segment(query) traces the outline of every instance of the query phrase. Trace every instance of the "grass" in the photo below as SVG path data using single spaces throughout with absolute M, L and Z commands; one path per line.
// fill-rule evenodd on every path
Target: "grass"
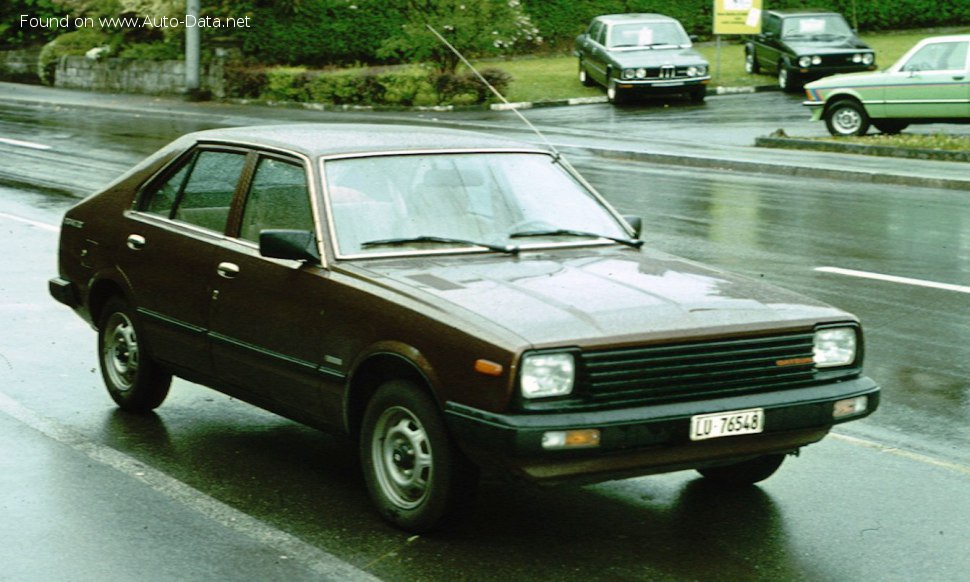
M 908 134 L 892 135 L 878 134 L 858 137 L 818 138 L 818 141 L 844 144 L 848 143 L 873 146 L 894 147 L 913 149 L 956 151 L 970 151 L 970 136 L 960 136 L 937 133 L 938 134 Z
M 506 97 L 511 101 L 547 101 L 580 97 L 603 96 L 603 89 L 598 87 L 584 88 L 578 81 L 577 59 L 572 56 L 559 55 L 553 56 L 525 57 L 502 61 L 489 61 L 480 65 L 503 69 L 514 77 Z M 775 81 L 771 75 L 750 75 L 744 72 L 743 61 L 743 44 L 734 37 L 722 39 L 719 59 L 716 43 L 702 43 L 695 47 L 711 64 L 712 86 L 734 87 L 739 86 L 773 85 Z M 941 34 L 961 34 L 970 32 L 970 27 L 952 29 L 923 31 L 908 31 L 880 34 L 863 34 L 862 38 L 876 50 L 878 66 L 888 67 L 921 39 Z

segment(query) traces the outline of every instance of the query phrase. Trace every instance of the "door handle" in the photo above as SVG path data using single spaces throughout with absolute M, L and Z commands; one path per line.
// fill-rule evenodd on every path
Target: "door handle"
M 218 265 L 217 269 L 217 273 L 222 277 L 228 279 L 233 279 L 238 275 L 240 271 L 239 266 L 233 263 L 227 262 L 223 262 Z
M 146 245 L 146 240 L 143 236 L 135 234 L 130 234 L 127 238 L 126 245 L 129 249 L 134 250 L 140 250 Z

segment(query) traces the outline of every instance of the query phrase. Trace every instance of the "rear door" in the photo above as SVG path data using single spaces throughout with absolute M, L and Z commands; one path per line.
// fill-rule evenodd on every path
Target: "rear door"
M 265 229 L 290 229 L 316 232 L 311 194 L 309 162 L 298 157 L 271 153 L 254 153 L 253 171 L 248 183 L 237 223 L 232 228 L 232 234 L 214 253 L 216 277 L 213 286 L 210 331 L 214 368 L 218 377 L 260 399 L 285 408 L 290 414 L 311 413 L 315 420 L 321 420 L 318 412 L 321 407 L 335 415 L 325 423 L 338 425 L 342 379 L 340 362 L 327 362 L 321 348 L 321 339 L 327 301 L 328 272 L 319 265 L 262 257 L 258 249 L 259 233 Z M 335 400 L 321 403 L 321 391 L 325 385 L 331 385 Z
M 212 278 L 215 272 L 214 251 L 223 239 L 233 199 L 245 164 L 246 152 L 230 148 L 209 148 L 200 146 L 181 158 L 142 191 L 134 211 L 128 213 L 124 237 L 124 250 L 119 255 L 119 267 L 128 281 L 132 294 L 131 298 L 145 328 L 148 347 L 155 359 L 172 365 L 184 372 L 207 374 L 211 372 L 207 333 Z

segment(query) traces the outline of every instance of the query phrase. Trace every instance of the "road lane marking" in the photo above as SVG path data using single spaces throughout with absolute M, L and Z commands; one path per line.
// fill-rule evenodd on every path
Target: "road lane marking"
M 856 437 L 849 436 L 841 433 L 831 432 L 830 436 L 835 439 L 854 445 L 876 450 L 881 452 L 928 465 L 949 470 L 966 475 L 970 475 L 970 466 L 955 462 L 947 461 L 912 451 L 907 450 Z
M 305 542 L 298 538 L 231 507 L 188 485 L 116 449 L 91 441 L 79 433 L 51 419 L 40 416 L 0 391 L 0 411 L 46 436 L 77 451 L 98 462 L 141 482 L 170 499 L 211 519 L 226 528 L 249 537 L 259 543 L 272 548 L 290 560 L 295 560 L 326 580 L 375 581 L 379 579 L 327 552 Z
M 48 145 L 32 142 L 0 137 L 0 143 L 2 143 L 18 147 L 41 150 L 49 150 L 54 148 Z
M 970 286 L 957 285 L 924 280 L 870 272 L 826 266 L 827 267 L 815 267 L 815 271 L 837 274 L 853 277 L 870 279 L 916 286 L 970 294 Z
M 60 232 L 60 227 L 46 223 L 25 218 L 1 212 L 0 213 L 0 218 L 3 218 L 23 223 L 45 230 L 52 232 Z

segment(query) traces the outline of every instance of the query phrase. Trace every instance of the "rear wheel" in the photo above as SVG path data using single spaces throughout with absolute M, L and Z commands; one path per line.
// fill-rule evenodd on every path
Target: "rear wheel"
M 766 479 L 776 472 L 783 462 L 785 457 L 784 453 L 764 456 L 734 464 L 698 469 L 698 472 L 711 482 L 715 484 L 727 487 L 734 487 L 750 485 Z
M 396 527 L 413 532 L 425 532 L 459 516 L 468 509 L 477 490 L 478 471 L 458 450 L 448 435 L 436 404 L 421 387 L 405 380 L 392 380 L 383 384 L 368 404 L 363 421 L 360 443 L 360 452 L 365 481 L 372 500 L 383 518 Z
M 758 74 L 760 71 L 760 67 L 756 59 L 754 49 L 750 49 L 745 51 L 745 71 L 749 74 Z
M 834 136 L 863 136 L 868 130 L 870 121 L 862 105 L 852 100 L 842 100 L 834 103 L 825 110 L 824 117 L 826 126 L 830 134 Z
M 99 327 L 99 359 L 102 376 L 109 394 L 121 409 L 136 412 L 146 412 L 159 407 L 168 394 L 172 376 L 158 368 L 145 349 L 144 342 L 133 310 L 122 298 L 114 297 L 107 302 L 102 312 Z
M 579 80 L 583 86 L 589 87 L 594 85 L 594 82 L 587 72 L 582 60 L 579 60 L 578 66 L 579 76 Z

